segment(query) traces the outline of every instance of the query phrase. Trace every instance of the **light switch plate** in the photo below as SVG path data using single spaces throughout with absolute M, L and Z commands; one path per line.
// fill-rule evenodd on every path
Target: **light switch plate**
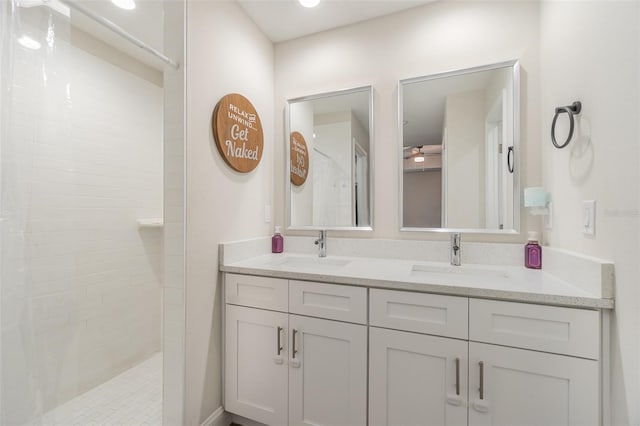
M 595 204 L 595 200 L 586 200 L 582 202 L 582 230 L 583 234 L 592 236 L 595 235 L 595 211 L 596 207 Z

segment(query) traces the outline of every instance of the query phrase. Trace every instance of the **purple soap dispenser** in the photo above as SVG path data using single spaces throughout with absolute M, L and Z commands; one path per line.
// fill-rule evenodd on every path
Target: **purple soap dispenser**
M 282 253 L 283 251 L 283 238 L 280 232 L 280 228 L 279 226 L 275 226 L 275 232 L 273 236 L 272 237 L 272 253 Z
M 525 267 L 532 269 L 541 269 L 542 261 L 542 251 L 541 247 L 538 242 L 538 233 L 534 231 L 530 231 L 528 234 L 528 242 L 525 247 Z

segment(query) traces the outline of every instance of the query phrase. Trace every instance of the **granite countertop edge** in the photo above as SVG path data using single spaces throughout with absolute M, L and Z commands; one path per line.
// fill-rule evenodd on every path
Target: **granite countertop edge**
M 320 273 L 254 268 L 247 266 L 228 265 L 220 264 L 221 272 L 306 281 L 313 281 L 326 283 L 359 286 L 382 289 L 412 291 L 416 292 L 489 299 L 516 302 L 520 302 L 586 309 L 614 309 L 614 299 L 593 297 L 546 294 L 522 291 L 514 291 L 486 288 L 477 288 L 454 285 L 435 284 L 385 280 L 361 277 L 344 276 Z

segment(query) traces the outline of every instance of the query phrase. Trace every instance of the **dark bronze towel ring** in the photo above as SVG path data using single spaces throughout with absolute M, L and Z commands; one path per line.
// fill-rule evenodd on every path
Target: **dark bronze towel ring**
M 572 138 L 574 130 L 574 116 L 581 112 L 581 101 L 576 101 L 570 106 L 557 107 L 555 110 L 555 114 L 552 123 L 551 130 L 551 134 L 552 142 L 555 147 L 559 149 L 566 147 Z M 570 125 L 569 133 L 567 138 L 562 144 L 558 144 L 555 134 L 555 130 L 556 122 L 558 118 L 561 113 L 567 113 L 569 117 L 569 121 Z

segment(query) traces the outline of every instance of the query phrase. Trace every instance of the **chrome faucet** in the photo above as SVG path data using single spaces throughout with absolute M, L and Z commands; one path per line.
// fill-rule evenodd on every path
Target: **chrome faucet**
M 318 255 L 320 256 L 318 257 L 326 257 L 327 253 L 326 246 L 326 239 L 327 231 L 325 230 L 320 230 L 319 237 L 319 238 L 315 240 L 314 244 L 318 246 L 319 251 Z
M 451 265 L 457 266 L 461 266 L 461 233 L 452 233 L 451 236 L 451 257 L 450 261 Z

